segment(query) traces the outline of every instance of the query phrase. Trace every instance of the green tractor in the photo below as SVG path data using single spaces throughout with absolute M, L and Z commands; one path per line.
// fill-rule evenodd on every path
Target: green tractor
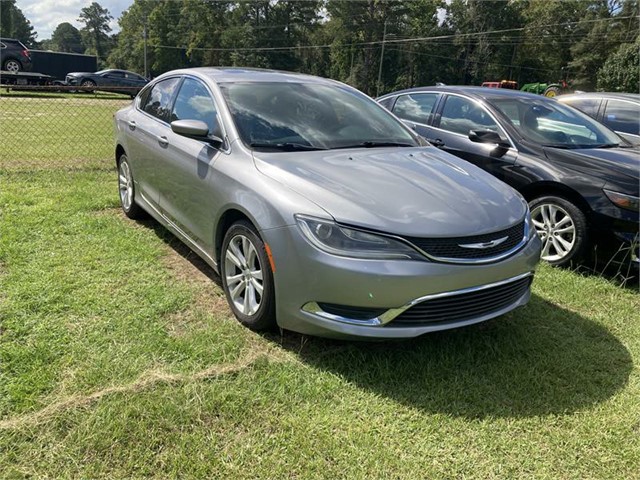
M 547 83 L 532 83 L 526 84 L 522 86 L 521 91 L 533 93 L 537 94 L 541 94 L 547 97 L 555 97 L 563 93 L 567 93 L 568 85 L 565 80 L 560 81 L 562 82 L 549 84 Z

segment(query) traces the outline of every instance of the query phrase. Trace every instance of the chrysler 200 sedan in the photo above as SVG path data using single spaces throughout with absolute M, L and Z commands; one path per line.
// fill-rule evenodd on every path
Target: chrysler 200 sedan
M 160 76 L 141 91 L 133 103 L 116 114 L 116 159 L 123 212 L 132 219 L 146 212 L 173 232 L 218 272 L 231 310 L 241 323 L 257 331 L 277 326 L 302 333 L 341 338 L 403 338 L 484 321 L 526 304 L 542 246 L 532 227 L 527 203 L 519 193 L 480 169 L 429 145 L 369 97 L 346 85 L 326 79 L 283 72 L 230 68 L 200 68 L 172 71 Z

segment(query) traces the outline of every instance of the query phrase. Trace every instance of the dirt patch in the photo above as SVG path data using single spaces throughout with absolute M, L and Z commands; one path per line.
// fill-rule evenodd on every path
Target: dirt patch
M 249 368 L 260 360 L 272 361 L 286 358 L 281 355 L 271 354 L 269 345 L 258 348 L 254 346 L 235 362 L 225 364 L 215 365 L 206 369 L 190 374 L 174 374 L 159 370 L 149 370 L 140 375 L 134 382 L 125 385 L 108 387 L 86 395 L 74 395 L 60 399 L 35 412 L 0 421 L 0 429 L 14 429 L 36 425 L 47 421 L 66 411 L 88 406 L 109 395 L 127 393 L 136 393 L 150 389 L 160 384 L 182 384 L 190 382 L 214 379 L 220 376 L 234 374 L 244 369 Z

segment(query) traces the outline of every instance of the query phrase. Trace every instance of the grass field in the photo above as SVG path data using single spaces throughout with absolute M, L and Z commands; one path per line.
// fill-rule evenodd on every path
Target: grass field
M 640 478 L 640 304 L 635 287 L 625 288 L 603 278 L 542 266 L 537 274 L 529 306 L 481 326 L 427 336 L 413 341 L 371 344 L 337 342 L 285 333 L 261 336 L 244 329 L 231 317 L 215 274 L 153 221 L 131 222 L 118 209 L 115 174 L 108 170 L 52 170 L 0 172 L 0 478 L 259 478 Z

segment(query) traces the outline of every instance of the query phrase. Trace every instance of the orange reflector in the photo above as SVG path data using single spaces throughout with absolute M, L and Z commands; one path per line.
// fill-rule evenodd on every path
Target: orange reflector
M 274 261 L 271 250 L 268 244 L 266 242 L 265 245 L 265 250 L 267 254 L 272 270 L 272 272 L 275 272 L 276 270 Z

